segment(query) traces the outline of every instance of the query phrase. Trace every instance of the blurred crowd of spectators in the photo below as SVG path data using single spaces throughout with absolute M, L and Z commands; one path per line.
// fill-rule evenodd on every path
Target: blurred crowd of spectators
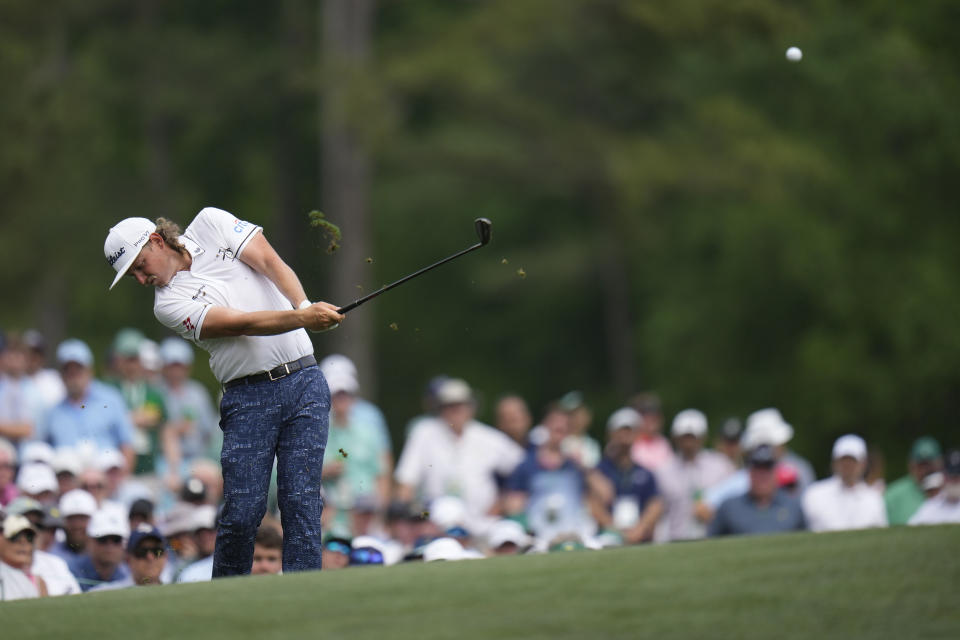
M 348 358 L 334 354 L 320 362 L 333 398 L 324 467 L 325 569 L 569 550 L 801 530 L 823 531 L 960 521 L 960 451 L 944 451 L 933 437 L 918 438 L 909 453 L 909 474 L 885 486 L 882 460 L 859 434 L 837 438 L 831 453 L 832 476 L 818 480 L 810 463 L 788 448 L 795 430 L 774 407 L 757 410 L 742 422 L 731 418 L 712 431 L 705 415 L 697 409 L 684 409 L 667 421 L 656 394 L 638 394 L 605 419 L 603 443 L 592 437 L 593 412 L 579 392 L 568 392 L 546 407 L 536 424 L 525 399 L 508 393 L 495 401 L 493 427 L 477 421 L 475 393 L 465 380 L 440 376 L 427 384 L 421 414 L 408 422 L 396 457 L 383 412 L 362 397 L 356 368 Z M 71 338 L 50 349 L 37 331 L 0 336 L 0 600 L 210 579 L 222 485 L 218 463 L 220 440 L 216 404 L 204 386 L 191 377 L 195 349 L 174 336 L 157 344 L 131 328 L 118 332 L 98 379 L 93 353 L 84 342 Z M 253 573 L 280 573 L 282 536 L 273 499 L 256 539 Z

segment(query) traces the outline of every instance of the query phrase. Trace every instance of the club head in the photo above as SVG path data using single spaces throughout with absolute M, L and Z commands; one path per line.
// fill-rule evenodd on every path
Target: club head
M 477 218 L 475 221 L 475 225 L 476 231 L 482 245 L 486 245 L 490 241 L 492 232 L 492 224 L 490 220 L 486 218 Z

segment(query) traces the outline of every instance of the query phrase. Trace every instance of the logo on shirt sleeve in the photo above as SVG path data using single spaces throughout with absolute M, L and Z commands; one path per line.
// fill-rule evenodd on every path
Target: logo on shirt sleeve
M 194 331 L 196 327 L 191 321 L 191 320 L 188 316 L 182 323 L 185 328 L 189 331 Z
M 243 232 L 244 229 L 248 226 L 248 222 L 240 220 L 235 218 L 234 223 L 233 231 L 238 234 Z

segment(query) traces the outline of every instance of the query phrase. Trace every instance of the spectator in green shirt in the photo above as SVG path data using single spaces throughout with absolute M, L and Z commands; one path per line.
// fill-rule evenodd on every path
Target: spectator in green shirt
M 908 474 L 890 484 L 885 493 L 885 500 L 889 525 L 905 524 L 926 499 L 922 483 L 925 476 L 941 469 L 943 464 L 941 447 L 933 437 L 925 436 L 916 440 L 913 445 L 908 463 Z

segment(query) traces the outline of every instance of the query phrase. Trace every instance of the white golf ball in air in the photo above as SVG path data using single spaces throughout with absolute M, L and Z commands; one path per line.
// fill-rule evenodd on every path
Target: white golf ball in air
M 789 61 L 793 62 L 797 62 L 801 60 L 803 55 L 801 50 L 798 47 L 792 46 L 787 49 L 786 53 L 786 57 Z

